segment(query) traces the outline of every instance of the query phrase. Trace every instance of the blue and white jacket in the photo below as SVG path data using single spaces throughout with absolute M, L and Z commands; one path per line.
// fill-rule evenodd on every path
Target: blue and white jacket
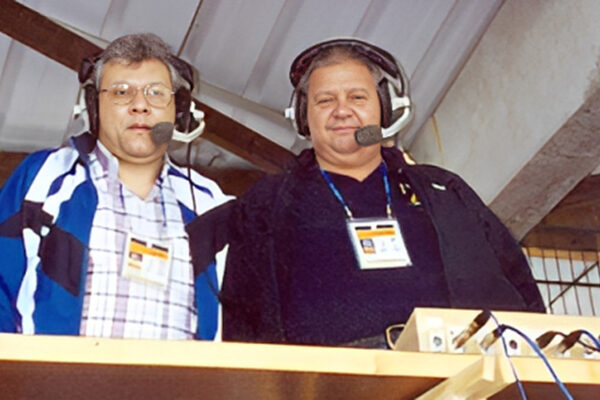
M 16 169 L 0 191 L 0 332 L 20 332 L 30 334 L 56 334 L 79 335 L 88 261 L 88 242 L 98 199 L 88 168 L 88 155 L 97 143 L 89 133 L 71 139 L 69 146 L 36 152 L 28 156 Z M 167 175 L 175 188 L 184 223 L 189 223 L 196 215 L 193 210 L 200 214 L 230 199 L 224 195 L 216 183 L 192 171 L 194 194 L 192 195 L 186 171 L 170 163 Z M 197 339 L 214 339 L 217 330 L 219 305 L 214 289 L 219 287 L 214 259 L 208 268 L 194 271 L 195 287 L 195 301 L 198 312 L 198 324 L 196 335 Z

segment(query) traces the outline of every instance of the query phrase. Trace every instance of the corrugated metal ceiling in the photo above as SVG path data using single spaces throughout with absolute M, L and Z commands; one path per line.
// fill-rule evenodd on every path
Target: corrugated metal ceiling
M 301 50 L 318 41 L 333 37 L 354 36 L 373 42 L 390 51 L 405 67 L 412 80 L 412 94 L 417 107 L 416 118 L 404 140 L 410 142 L 433 111 L 502 3 L 501 0 L 470 1 L 464 0 L 391 1 L 379 0 L 252 0 L 177 0 L 166 2 L 158 0 L 94 1 L 63 0 L 59 1 L 26 0 L 19 2 L 72 29 L 101 46 L 123 34 L 149 31 L 159 35 L 198 70 L 201 82 L 197 96 L 200 100 L 288 149 L 296 150 L 305 146 L 281 115 L 289 100 L 291 89 L 287 76 L 290 63 Z M 30 151 L 60 144 L 66 135 L 78 88 L 76 76 L 74 72 L 0 33 L 0 151 Z M 214 158 L 215 152 L 223 152 L 213 146 L 202 144 L 197 152 L 197 162 Z M 235 157 L 221 157 L 223 163 L 236 162 Z

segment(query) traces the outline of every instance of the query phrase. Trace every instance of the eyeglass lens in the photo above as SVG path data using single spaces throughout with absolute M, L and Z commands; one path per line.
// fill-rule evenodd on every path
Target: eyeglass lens
M 145 98 L 152 106 L 159 107 L 165 107 L 170 104 L 172 97 L 173 91 L 162 83 L 154 83 L 148 85 L 143 88 L 143 93 Z M 137 94 L 139 88 L 125 83 L 118 83 L 105 90 L 112 102 L 119 105 L 123 105 L 131 103 Z

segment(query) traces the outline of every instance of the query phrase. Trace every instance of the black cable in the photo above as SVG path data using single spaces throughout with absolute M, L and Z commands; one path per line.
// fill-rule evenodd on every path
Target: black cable
M 577 336 L 575 342 L 572 342 L 572 338 L 567 340 L 568 335 L 562 332 L 558 331 L 548 331 L 544 333 L 537 338 L 535 340 L 539 347 L 542 349 L 548 346 L 553 339 L 557 336 L 563 337 L 563 342 L 566 341 L 566 342 L 563 346 L 568 347 L 559 352 L 564 352 L 577 343 L 586 349 L 590 351 L 600 352 L 600 347 L 598 348 L 590 345 L 581 340 L 580 341 L 580 336 L 586 332 L 582 330 Z M 574 331 L 570 333 L 574 336 L 576 331 Z
M 488 310 L 484 310 L 479 313 L 467 327 L 458 335 L 452 339 L 452 343 L 453 343 L 456 350 L 461 347 L 478 331 L 485 325 L 491 316 L 491 312 Z

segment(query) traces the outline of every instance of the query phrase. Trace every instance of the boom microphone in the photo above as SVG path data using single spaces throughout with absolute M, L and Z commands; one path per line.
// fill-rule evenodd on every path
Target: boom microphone
M 360 128 L 355 131 L 355 139 L 358 144 L 362 146 L 369 146 L 380 142 L 383 140 L 393 136 L 406 126 L 412 118 L 411 103 L 410 99 L 406 96 L 401 97 L 396 97 L 392 99 L 392 105 L 393 109 L 392 118 L 393 122 L 389 127 L 385 128 L 375 125 L 368 125 Z
M 380 126 L 372 125 L 368 125 L 357 129 L 354 133 L 356 142 L 362 146 L 369 146 L 381 142 L 384 138 L 383 131 Z
M 170 141 L 173 135 L 174 125 L 173 123 L 165 121 L 155 124 L 151 129 L 151 138 L 153 142 L 157 145 L 161 145 Z

